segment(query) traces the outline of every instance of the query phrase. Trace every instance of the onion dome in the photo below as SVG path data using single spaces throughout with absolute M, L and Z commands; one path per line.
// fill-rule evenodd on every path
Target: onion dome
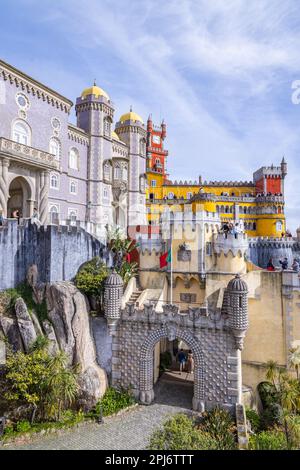
M 97 99 L 98 98 L 102 96 L 106 98 L 108 100 L 110 100 L 109 95 L 101 88 L 95 85 L 94 86 L 87 88 L 82 92 L 81 97 L 84 98 L 90 95 L 94 95 Z
M 244 293 L 248 293 L 248 287 L 246 283 L 242 280 L 240 275 L 238 274 L 236 274 L 235 278 L 231 280 L 228 284 L 227 288 L 229 292 Z
M 110 286 L 116 287 L 123 286 L 123 280 L 121 276 L 114 270 L 112 272 L 107 278 L 105 282 L 105 287 L 112 287 Z
M 144 124 L 144 122 L 142 118 L 136 113 L 131 110 L 131 111 L 121 116 L 119 121 L 122 123 L 123 123 L 130 120 L 136 122 L 142 122 L 140 123 Z

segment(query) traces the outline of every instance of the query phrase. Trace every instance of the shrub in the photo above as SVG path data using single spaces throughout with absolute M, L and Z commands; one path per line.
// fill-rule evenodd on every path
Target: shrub
M 227 411 L 220 408 L 215 408 L 208 412 L 204 413 L 200 427 L 204 431 L 210 434 L 210 435 L 215 441 L 217 445 L 216 449 L 221 450 L 231 450 L 236 448 L 235 431 L 235 425 L 234 421 L 232 417 Z
M 249 449 L 254 450 L 284 450 L 288 449 L 286 439 L 284 433 L 276 429 L 273 430 L 263 431 L 255 435 L 250 436 L 249 443 Z
M 89 416 L 98 417 L 100 414 L 100 408 L 102 407 L 103 416 L 108 416 L 114 414 L 123 409 L 134 404 L 136 402 L 134 398 L 130 392 L 126 390 L 118 390 L 112 387 L 108 388 L 103 397 L 98 403 L 95 408 Z
M 16 431 L 22 433 L 27 432 L 31 430 L 31 425 L 29 421 L 21 421 L 16 424 Z
M 256 433 L 260 430 L 262 425 L 260 416 L 255 410 L 251 409 L 247 409 L 246 412 L 246 416 L 247 420 L 249 420 L 251 426 L 251 430 L 255 433 Z
M 154 450 L 212 450 L 217 448 L 217 443 L 208 432 L 200 431 L 195 425 L 195 421 L 184 414 L 178 414 L 167 420 L 164 424 L 162 428 L 154 432 L 150 440 L 149 449 Z
M 266 408 L 271 405 L 278 402 L 278 396 L 277 391 L 274 385 L 270 382 L 265 381 L 260 383 L 257 388 L 263 407 L 264 408 Z
M 262 411 L 261 416 L 261 429 L 266 430 L 273 427 L 277 425 L 280 425 L 282 421 L 282 409 L 279 404 L 273 403 L 272 403 Z
M 73 404 L 77 393 L 77 382 L 76 380 L 77 370 L 67 366 L 67 359 L 64 353 L 59 352 L 56 356 L 52 357 L 41 343 L 36 342 L 27 355 L 19 351 L 16 353 L 9 352 L 1 380 L 1 392 L 7 402 L 29 405 L 28 408 L 37 407 L 39 418 L 48 418 L 58 420 L 62 411 Z
M 108 271 L 106 265 L 101 261 L 99 257 L 97 257 L 84 264 L 80 269 L 75 278 L 75 283 L 78 289 L 80 290 L 88 296 L 94 296 L 99 298 L 102 294 L 105 280 L 108 275 Z

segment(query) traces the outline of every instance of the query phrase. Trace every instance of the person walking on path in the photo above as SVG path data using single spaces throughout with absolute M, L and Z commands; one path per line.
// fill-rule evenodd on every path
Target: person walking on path
M 188 354 L 187 363 L 187 367 L 188 373 L 193 373 L 194 371 L 194 361 L 193 354 L 191 350 L 189 350 Z
M 186 362 L 186 355 L 183 350 L 184 349 L 181 349 L 178 355 L 179 365 L 179 370 L 180 370 L 179 374 L 181 375 L 181 372 L 184 371 L 185 366 Z

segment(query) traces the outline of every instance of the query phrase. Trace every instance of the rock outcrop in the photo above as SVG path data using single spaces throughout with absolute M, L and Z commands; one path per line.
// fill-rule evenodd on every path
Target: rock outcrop
M 40 322 L 35 312 L 28 312 L 27 306 L 21 297 L 16 300 L 14 312 L 0 311 L 0 328 L 14 349 L 28 352 L 32 344 L 39 335 L 45 335 L 49 340 L 49 353 L 54 354 L 59 350 L 64 351 L 68 358 L 69 365 L 79 365 L 79 404 L 85 410 L 92 408 L 103 395 L 107 387 L 107 379 L 106 372 L 96 363 L 96 353 L 93 335 L 90 328 L 89 304 L 85 296 L 70 282 L 60 282 L 44 285 L 38 285 L 35 271 L 33 268 L 29 274 L 29 279 L 33 292 L 33 299 L 39 303 L 46 301 L 48 319 Z
M 33 321 L 28 311 L 26 304 L 22 298 L 18 298 L 15 303 L 15 309 L 17 322 L 19 331 L 22 338 L 24 348 L 25 352 L 28 352 L 31 346 L 37 338 L 37 334 L 35 330 Z

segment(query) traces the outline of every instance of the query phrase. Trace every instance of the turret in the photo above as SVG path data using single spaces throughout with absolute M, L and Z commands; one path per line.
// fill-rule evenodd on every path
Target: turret
M 283 158 L 281 162 L 281 168 L 282 176 L 284 179 L 287 174 L 287 164 L 284 157 Z
M 166 137 L 166 125 L 164 121 L 164 119 L 161 124 L 161 128 L 162 130 L 161 137 L 163 141 Z
M 128 190 L 128 226 L 146 225 L 146 202 L 145 198 L 146 184 L 146 129 L 142 118 L 130 108 L 130 112 L 123 114 L 116 124 L 116 132 L 121 140 L 129 147 L 129 167 Z
M 117 323 L 121 315 L 121 304 L 123 293 L 123 289 L 124 285 L 122 277 L 114 270 L 108 277 L 105 282 L 104 298 L 105 312 L 105 316 L 107 320 L 108 326 L 112 332 L 115 328 Z
M 150 114 L 147 121 L 147 132 L 152 132 L 153 128 L 152 115 Z
M 229 282 L 227 287 L 227 291 L 229 298 L 229 307 L 228 311 L 229 317 L 229 325 L 232 331 L 233 335 L 235 339 L 237 349 L 242 350 L 244 338 L 248 327 L 248 288 L 246 283 L 242 280 L 240 275 L 238 274 Z

